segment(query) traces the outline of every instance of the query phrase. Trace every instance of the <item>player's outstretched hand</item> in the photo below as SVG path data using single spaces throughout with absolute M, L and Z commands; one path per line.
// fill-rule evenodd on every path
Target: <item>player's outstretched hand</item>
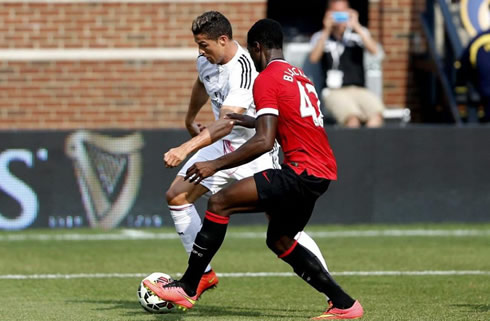
M 230 119 L 235 120 L 235 125 L 238 125 L 249 128 L 255 128 L 255 118 L 251 116 L 245 115 L 238 113 L 227 113 L 225 117 L 226 119 Z
M 171 168 L 178 166 L 181 162 L 185 160 L 187 156 L 187 155 L 186 151 L 185 153 L 182 148 L 176 147 L 178 148 L 173 148 L 168 151 L 168 152 L 164 154 L 164 162 L 166 167 Z
M 198 184 L 204 179 L 213 175 L 216 173 L 216 168 L 213 163 L 212 161 L 208 161 L 204 162 L 197 162 L 192 165 L 187 171 L 184 180 L 190 180 L 188 181 L 197 185 Z

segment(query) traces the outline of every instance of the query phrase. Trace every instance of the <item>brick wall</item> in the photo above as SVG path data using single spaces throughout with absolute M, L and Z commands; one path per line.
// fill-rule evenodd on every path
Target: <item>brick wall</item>
M 234 38 L 244 45 L 247 30 L 253 22 L 266 16 L 266 0 L 226 1 L 185 0 L 181 1 L 103 1 L 98 2 L 78 0 L 71 1 L 14 1 L 0 0 L 0 56 L 0 109 L 0 129 L 139 128 L 182 127 L 192 85 L 196 76 L 194 60 L 185 58 L 129 59 L 97 59 L 97 55 L 75 59 L 36 58 L 31 49 L 145 49 L 152 48 L 197 50 L 190 29 L 191 20 L 206 10 L 217 10 L 222 12 L 231 20 L 234 30 Z M 386 104 L 409 106 L 416 103 L 410 69 L 411 35 L 419 29 L 417 15 L 424 5 L 425 0 L 370 0 L 370 29 L 375 37 L 383 44 L 386 54 L 384 65 L 384 96 Z M 205 122 L 212 121 L 211 109 L 207 105 L 198 120 Z M 20 57 L 15 50 L 28 49 L 31 58 Z
M 232 22 L 236 40 L 243 41 L 252 22 L 265 16 L 266 1 L 249 0 L 241 1 L 178 1 L 132 1 L 110 2 L 102 0 L 98 2 L 78 0 L 71 2 L 59 2 L 53 0 L 40 3 L 24 1 L 0 1 L 0 48 L 136 48 L 159 47 L 183 47 L 194 46 L 193 38 L 190 29 L 192 20 L 204 11 L 216 10 L 225 14 Z
M 0 129 L 141 128 L 182 127 L 192 85 L 196 78 L 195 59 L 184 59 L 124 60 L 110 59 L 98 60 L 94 57 L 85 60 L 19 59 L 12 57 L 0 62 Z M 97 3 L 79 0 L 67 3 L 54 1 L 39 3 L 0 1 L 0 49 L 62 49 L 85 48 L 89 49 L 128 48 L 186 48 L 197 51 L 190 28 L 192 20 L 204 11 L 217 10 L 225 14 L 233 25 L 235 39 L 244 44 L 247 30 L 253 22 L 265 16 L 266 1 L 151 1 L 139 3 L 129 1 Z M 206 123 L 214 118 L 208 104 L 197 119 Z
M 426 0 L 370 0 L 369 15 L 369 28 L 375 39 L 381 43 L 385 52 L 385 58 L 383 62 L 383 93 L 385 104 L 395 106 L 408 107 L 412 109 L 418 109 L 420 104 L 420 100 L 418 96 L 412 66 L 411 55 L 425 51 L 425 43 L 421 39 L 422 28 L 419 19 L 419 14 L 425 10 Z
M 106 128 L 131 128 L 182 127 L 191 86 L 196 76 L 195 65 L 192 61 L 125 61 L 116 60 L 103 62 L 91 61 L 0 62 L 0 128 Z M 213 118 L 210 107 L 206 106 L 200 119 L 206 121 Z

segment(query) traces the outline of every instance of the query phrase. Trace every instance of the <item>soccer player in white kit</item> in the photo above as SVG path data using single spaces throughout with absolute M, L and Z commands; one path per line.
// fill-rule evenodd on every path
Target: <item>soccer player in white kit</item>
M 258 74 L 248 52 L 233 40 L 231 24 L 225 16 L 215 11 L 204 12 L 192 22 L 192 31 L 200 53 L 197 62 L 198 77 L 194 83 L 186 119 L 186 127 L 193 138 L 178 147 L 170 149 L 163 158 L 167 167 L 176 167 L 190 154 L 197 151 L 186 163 L 179 172 L 166 194 L 169 209 L 177 231 L 187 252 L 191 253 L 195 238 L 201 227 L 201 220 L 194 205 L 195 201 L 206 193 L 214 194 L 231 182 L 251 176 L 257 172 L 270 168 L 278 168 L 278 147 L 251 162 L 234 168 L 218 172 L 214 175 L 203 180 L 197 185 L 184 180 L 187 169 L 195 163 L 215 159 L 238 148 L 255 134 L 256 130 L 234 125 L 233 121 L 225 119 L 227 113 L 236 113 L 255 117 L 255 108 L 252 91 L 253 83 Z M 206 128 L 195 122 L 195 117 L 210 97 L 215 121 Z M 326 264 L 316 243 L 304 232 L 299 232 L 296 236 L 297 241 L 313 253 L 327 269 Z M 205 291 L 216 286 L 218 278 L 209 265 L 200 281 L 197 291 L 198 297 Z

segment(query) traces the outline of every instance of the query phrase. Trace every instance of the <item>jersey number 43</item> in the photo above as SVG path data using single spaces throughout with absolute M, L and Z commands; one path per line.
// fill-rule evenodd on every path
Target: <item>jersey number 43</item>
M 323 115 L 320 109 L 320 101 L 316 92 L 315 88 L 312 84 L 308 83 L 302 84 L 299 80 L 297 83 L 299 88 L 300 96 L 300 113 L 302 118 L 311 117 L 315 126 L 322 127 L 324 124 L 323 119 Z M 314 105 L 312 102 L 309 94 L 313 94 L 316 100 Z

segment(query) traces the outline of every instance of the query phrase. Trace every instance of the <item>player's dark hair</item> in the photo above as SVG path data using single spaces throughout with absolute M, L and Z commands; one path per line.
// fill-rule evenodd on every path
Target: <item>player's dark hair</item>
M 282 49 L 283 43 L 283 32 L 280 23 L 272 19 L 261 19 L 252 26 L 248 32 L 247 37 L 247 41 L 250 46 L 257 42 L 267 49 Z
M 202 34 L 206 35 L 210 39 L 217 40 L 220 36 L 225 35 L 230 39 L 232 39 L 232 29 L 231 25 L 229 21 L 224 15 L 219 12 L 215 11 L 208 11 L 197 17 L 192 23 L 192 27 L 191 29 L 194 35 Z

